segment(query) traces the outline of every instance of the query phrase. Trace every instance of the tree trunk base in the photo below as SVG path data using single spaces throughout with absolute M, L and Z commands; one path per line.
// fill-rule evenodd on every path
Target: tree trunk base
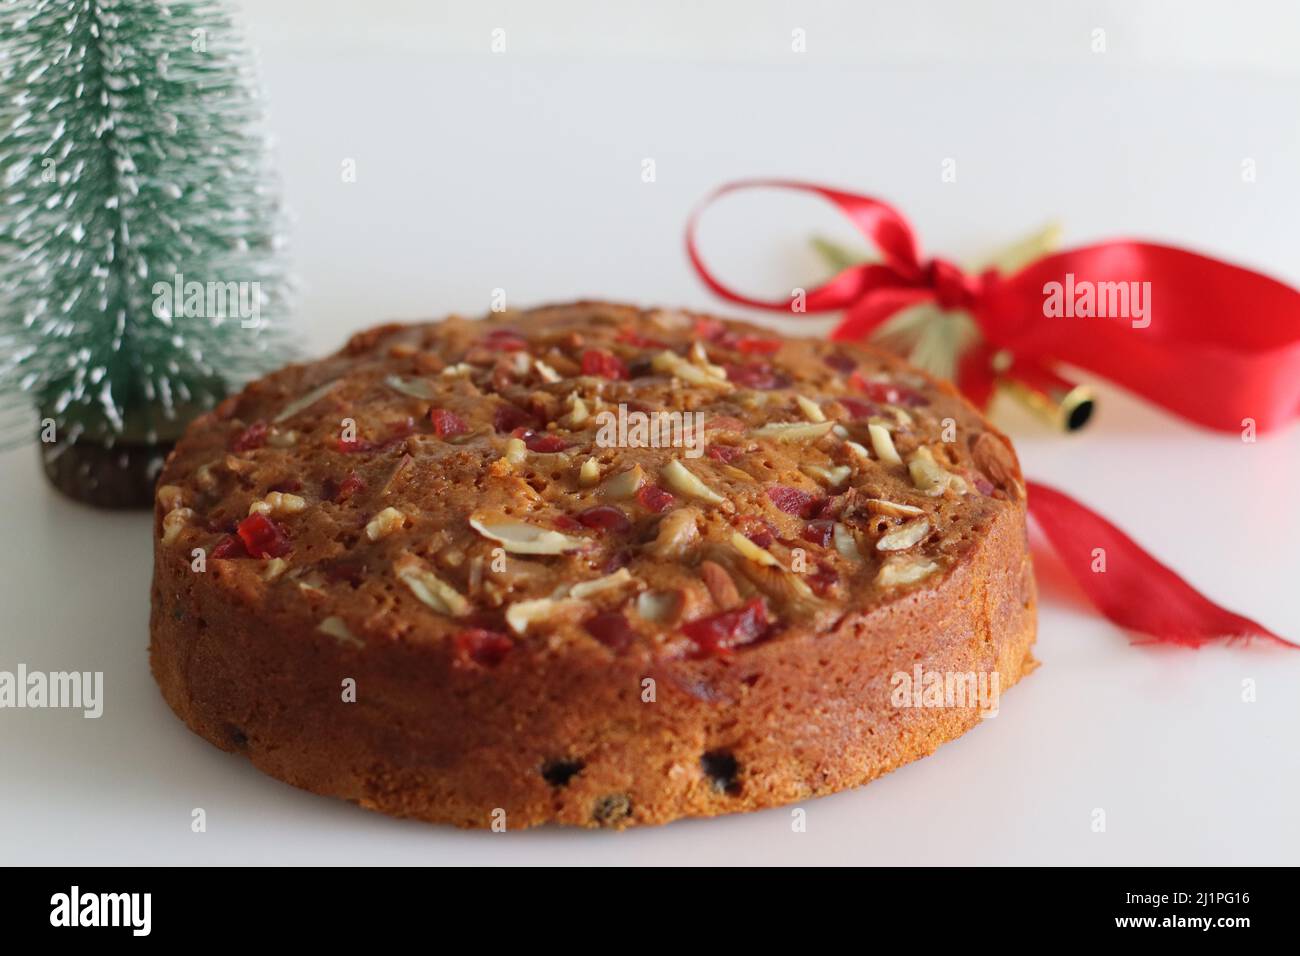
M 145 509 L 153 506 L 156 480 L 174 443 L 143 443 L 119 442 L 111 446 L 83 440 L 69 444 L 55 443 L 38 445 L 46 478 L 61 493 L 81 503 L 104 509 Z

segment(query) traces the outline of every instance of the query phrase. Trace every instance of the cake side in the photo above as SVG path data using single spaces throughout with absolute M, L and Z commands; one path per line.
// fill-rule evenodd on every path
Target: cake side
M 898 705 L 898 674 L 994 675 L 1005 690 L 1033 665 L 1034 589 L 1025 540 L 1024 489 L 1011 445 L 954 392 L 891 358 L 858 346 L 781 338 L 758 328 L 687 314 L 583 302 L 475 323 L 383 327 L 357 336 L 339 355 L 267 377 L 191 427 L 160 479 L 151 650 L 152 667 L 169 705 L 199 734 L 287 782 L 394 814 L 468 826 L 491 826 L 499 810 L 510 829 L 549 821 L 588 826 L 620 826 L 764 807 L 857 785 L 922 755 L 981 721 L 977 707 Z M 641 448 L 601 443 L 594 418 L 614 408 L 700 413 L 706 432 L 698 457 L 681 446 Z
M 624 657 L 510 656 L 492 671 L 455 667 L 431 645 L 394 644 L 383 655 L 340 644 L 307 621 L 261 616 L 256 605 L 232 608 L 215 590 L 197 588 L 187 563 L 161 551 L 155 578 L 151 660 L 166 701 L 191 729 L 220 748 L 245 755 L 264 772 L 296 786 L 390 814 L 467 827 L 491 827 L 498 809 L 510 830 L 550 822 L 581 826 L 645 824 L 775 806 L 860 785 L 924 755 L 982 722 L 977 707 L 897 707 L 892 676 L 899 673 L 997 674 L 1003 692 L 1031 669 L 1036 606 L 1022 520 L 1009 513 L 962 566 L 936 586 L 868 614 L 847 617 L 830 633 L 756 646 L 738 660 L 660 661 Z M 355 680 L 356 703 L 341 704 L 343 680 Z M 646 678 L 655 681 L 655 701 L 643 700 Z

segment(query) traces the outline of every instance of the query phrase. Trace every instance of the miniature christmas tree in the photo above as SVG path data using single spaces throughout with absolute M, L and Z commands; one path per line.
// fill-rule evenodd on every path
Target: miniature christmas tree
M 277 328 L 285 292 L 276 261 L 279 214 L 258 128 L 257 96 L 226 2 L 138 0 L 7 0 L 0 12 L 0 389 L 7 442 L 38 431 L 46 473 L 58 489 L 102 506 L 141 506 L 152 501 L 152 483 L 167 451 L 190 418 L 216 404 L 237 383 L 282 359 Z

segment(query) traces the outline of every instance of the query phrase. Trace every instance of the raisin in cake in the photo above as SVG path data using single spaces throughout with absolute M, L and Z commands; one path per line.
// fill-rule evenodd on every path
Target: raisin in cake
M 1011 445 L 953 390 L 892 357 L 858 345 L 781 337 L 753 326 L 682 312 L 585 302 L 466 321 L 384 326 L 356 335 L 338 355 L 268 375 L 192 424 L 167 462 L 158 487 L 150 661 L 167 703 L 198 734 L 286 782 L 391 814 L 472 827 L 559 824 L 620 827 L 767 807 L 859 785 L 926 754 L 981 722 L 979 707 L 898 699 L 899 675 L 995 675 L 1004 690 L 1034 666 L 1035 591 L 1026 539 L 1025 490 Z

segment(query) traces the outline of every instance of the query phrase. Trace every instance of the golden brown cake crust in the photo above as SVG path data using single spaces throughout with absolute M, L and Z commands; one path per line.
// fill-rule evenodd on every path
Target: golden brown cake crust
M 1011 445 L 954 392 L 893 358 L 857 345 L 800 339 L 692 313 L 579 303 L 468 321 L 381 327 L 358 335 L 337 355 L 265 377 L 193 424 L 167 463 L 158 491 L 151 641 L 152 669 L 169 705 L 195 732 L 282 780 L 383 812 L 464 826 L 519 828 L 544 823 L 619 827 L 774 806 L 858 785 L 933 750 L 981 721 L 978 706 L 900 706 L 899 675 L 995 675 L 1003 691 L 1031 668 L 1036 599 L 1026 540 L 1024 487 Z M 703 447 L 633 447 L 604 430 L 621 404 L 626 413 L 701 412 Z

